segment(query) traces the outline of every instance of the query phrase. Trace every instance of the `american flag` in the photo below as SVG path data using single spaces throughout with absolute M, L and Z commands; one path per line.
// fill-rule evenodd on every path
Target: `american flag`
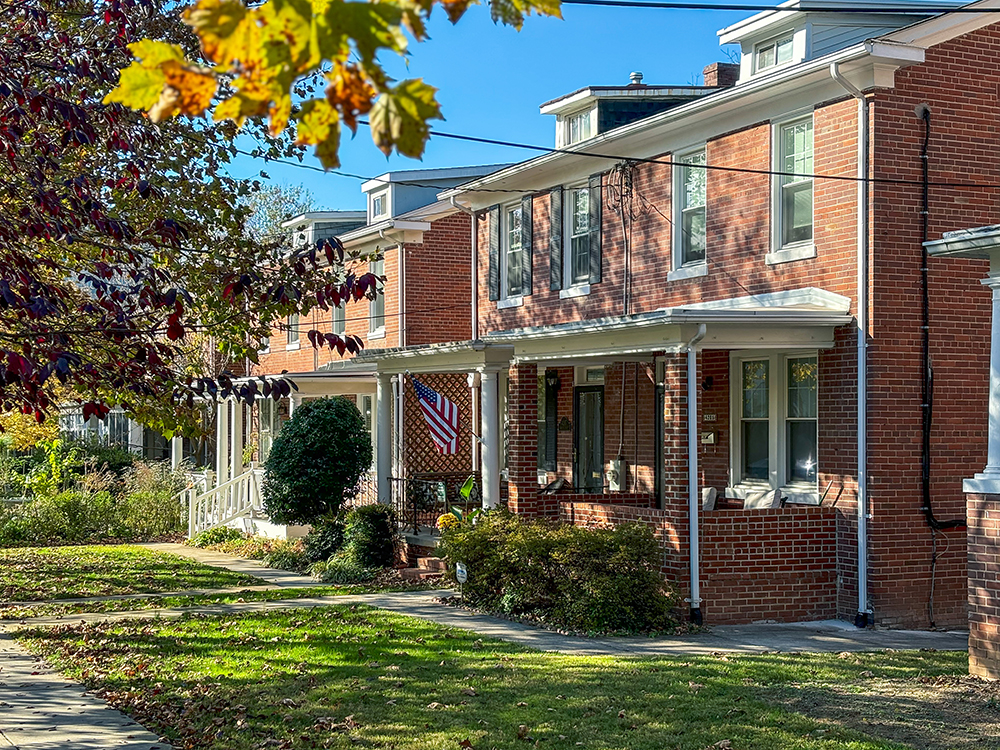
M 440 453 L 445 454 L 455 454 L 457 450 L 459 411 L 457 406 L 450 400 L 413 378 L 412 380 L 424 418 L 428 425 L 431 436 Z

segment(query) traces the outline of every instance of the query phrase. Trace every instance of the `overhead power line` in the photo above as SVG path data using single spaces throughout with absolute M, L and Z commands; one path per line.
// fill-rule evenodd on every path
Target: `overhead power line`
M 647 2 L 640 0 L 562 0 L 562 5 L 680 10 L 777 12 L 828 13 L 879 15 L 931 15 L 948 13 L 975 14 L 1000 12 L 1000 9 L 978 9 L 965 6 L 959 7 L 926 5 L 926 7 L 918 6 L 866 6 L 862 4 L 846 7 L 833 5 L 825 6 L 784 7 L 779 5 L 761 4 L 677 2 L 666 2 L 654 0 Z

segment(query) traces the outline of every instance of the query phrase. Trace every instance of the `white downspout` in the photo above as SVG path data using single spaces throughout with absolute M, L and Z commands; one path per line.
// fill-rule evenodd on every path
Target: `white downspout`
M 858 101 L 858 157 L 857 265 L 857 392 L 858 494 L 857 511 L 858 543 L 857 557 L 858 579 L 858 610 L 855 620 L 856 627 L 867 627 L 872 613 L 868 595 L 868 526 L 867 459 L 867 348 L 869 308 L 868 302 L 869 216 L 869 104 L 864 94 L 841 74 L 837 62 L 830 65 L 831 77 Z
M 456 209 L 470 217 L 471 225 L 471 321 L 470 338 L 474 341 L 479 340 L 478 297 L 478 237 L 476 215 L 473 210 L 460 205 L 452 195 L 449 202 Z M 480 403 L 479 378 L 473 378 L 471 389 L 471 402 L 472 406 L 471 423 L 472 428 L 471 451 L 471 467 L 474 472 L 480 468 L 480 442 L 476 434 L 478 424 L 480 433 L 482 429 L 480 422 Z
M 700 589 L 700 571 L 699 524 L 700 502 L 698 487 L 698 429 L 697 418 L 698 396 L 697 369 L 697 346 L 706 334 L 706 324 L 699 324 L 698 331 L 686 346 L 687 358 L 687 409 L 688 453 L 688 500 L 689 522 L 689 561 L 691 585 L 690 594 L 690 618 L 693 623 L 701 625 L 702 621 Z

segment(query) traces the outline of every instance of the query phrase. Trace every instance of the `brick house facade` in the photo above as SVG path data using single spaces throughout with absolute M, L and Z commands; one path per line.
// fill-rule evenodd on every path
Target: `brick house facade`
M 428 372 L 480 372 L 484 439 L 494 409 L 507 439 L 501 447 L 483 445 L 484 491 L 519 513 L 591 526 L 633 520 L 651 525 L 664 547 L 663 571 L 709 622 L 789 621 L 836 617 L 891 627 L 962 626 L 967 622 L 965 500 L 960 480 L 983 467 L 986 429 L 981 406 L 988 373 L 989 332 L 968 322 L 986 315 L 991 295 L 978 284 L 989 266 L 978 258 L 929 262 L 929 346 L 934 398 L 930 431 L 929 512 L 923 497 L 922 241 L 963 226 L 995 223 L 1000 150 L 996 149 L 999 25 L 969 14 L 860 16 L 804 13 L 757 16 L 720 33 L 745 51 L 738 79 L 657 114 L 567 146 L 575 153 L 545 154 L 441 194 L 476 211 L 475 341 L 427 351 L 362 355 L 382 373 L 418 366 Z M 866 352 L 865 409 L 859 408 L 858 315 L 863 303 Z M 929 111 L 927 238 L 922 229 L 925 110 Z M 859 147 L 868 143 L 866 210 L 858 188 Z M 866 420 L 867 456 L 859 455 L 859 412 Z M 867 103 L 867 124 L 859 116 L 858 89 Z M 718 492 L 714 506 L 701 500 L 709 487 Z M 957 524 L 932 529 L 927 516 Z M 951 186 L 955 182 L 987 183 L 974 189 Z

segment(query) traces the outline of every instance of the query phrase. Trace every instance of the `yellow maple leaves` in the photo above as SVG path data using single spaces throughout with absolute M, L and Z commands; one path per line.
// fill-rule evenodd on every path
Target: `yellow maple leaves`
M 441 117 L 435 88 L 416 78 L 395 82 L 389 79 L 377 58 L 382 51 L 405 56 L 408 52 L 407 32 L 418 42 L 426 38 L 425 23 L 435 5 L 441 5 L 451 21 L 456 23 L 476 0 L 270 0 L 250 8 L 240 0 L 199 0 L 184 11 L 184 19 L 201 41 L 202 61 L 187 60 L 178 46 L 148 39 L 129 46 L 136 60 L 122 72 L 119 84 L 104 100 L 147 112 L 155 122 L 178 115 L 201 116 L 211 109 L 214 120 L 231 120 L 240 125 L 246 118 L 268 116 L 271 133 L 277 134 L 294 122 L 298 143 L 314 146 L 316 155 L 327 169 L 338 166 L 341 123 L 356 131 L 358 117 L 368 114 L 373 141 L 386 155 L 394 151 L 419 159 L 430 134 L 428 122 Z M 494 20 L 520 28 L 525 16 L 534 13 L 559 17 L 561 0 L 490 0 Z M 310 75 L 326 79 L 324 98 L 294 99 L 295 86 Z

